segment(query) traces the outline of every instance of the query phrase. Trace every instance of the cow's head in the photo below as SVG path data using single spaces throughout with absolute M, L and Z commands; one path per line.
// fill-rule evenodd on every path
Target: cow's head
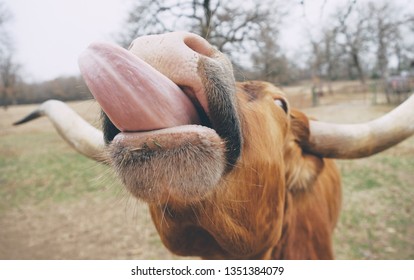
M 154 223 L 165 245 L 175 253 L 213 258 L 242 258 L 263 257 L 278 241 L 282 233 L 286 193 L 292 191 L 302 191 L 312 186 L 323 168 L 323 157 L 353 158 L 367 156 L 389 147 L 411 135 L 414 130 L 411 117 L 411 127 L 395 125 L 395 119 L 407 118 L 407 111 L 412 106 L 414 99 L 383 119 L 362 125 L 341 126 L 311 121 L 303 114 L 291 108 L 283 92 L 269 83 L 255 81 L 238 83 L 234 79 L 232 67 L 228 59 L 201 37 L 188 33 L 171 33 L 137 38 L 128 51 L 108 44 L 92 44 L 80 58 L 80 67 L 88 86 L 103 109 L 103 132 L 105 143 L 84 153 L 96 159 L 103 159 L 112 165 L 128 190 L 135 196 L 149 204 Z M 96 155 L 97 151 L 106 155 Z
M 93 44 L 80 58 L 80 67 L 89 87 L 104 110 L 103 129 L 110 161 L 125 185 L 133 195 L 149 203 L 156 226 L 165 244 L 175 252 L 182 254 L 199 254 L 201 248 L 211 251 L 205 255 L 243 257 L 249 257 L 260 254 L 277 240 L 281 232 L 286 184 L 285 156 L 290 156 L 294 152 L 284 152 L 296 146 L 291 127 L 292 117 L 288 102 L 282 92 L 270 84 L 259 82 L 235 83 L 231 62 L 201 37 L 187 33 L 171 33 L 166 35 L 137 38 L 131 45 L 129 51 L 105 44 Z

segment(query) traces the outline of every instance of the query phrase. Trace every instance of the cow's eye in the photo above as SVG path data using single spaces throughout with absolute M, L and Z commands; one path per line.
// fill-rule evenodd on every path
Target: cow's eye
M 274 103 L 285 111 L 285 113 L 288 113 L 288 107 L 287 102 L 283 99 L 276 99 L 275 98 Z

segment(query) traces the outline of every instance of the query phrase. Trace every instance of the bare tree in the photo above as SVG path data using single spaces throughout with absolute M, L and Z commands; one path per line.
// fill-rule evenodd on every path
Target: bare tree
M 17 74 L 18 66 L 14 62 L 13 58 L 12 45 L 10 37 L 7 31 L 4 26 L 6 22 L 10 19 L 10 15 L 8 11 L 1 2 L 0 4 L 0 102 L 7 110 L 8 105 L 12 104 L 15 100 L 16 91 L 15 87 L 17 82 Z
M 371 40 L 371 36 L 369 26 L 369 17 L 366 10 L 356 5 L 356 1 L 350 1 L 345 9 L 341 7 L 338 8 L 335 16 L 338 20 L 338 26 L 337 28 L 340 38 L 338 42 L 341 46 L 344 53 L 348 55 L 350 60 L 350 65 L 356 69 L 358 78 L 364 86 L 366 82 L 366 74 L 364 68 L 362 58 L 369 50 L 369 45 Z
M 276 84 L 288 84 L 295 80 L 295 71 L 294 67 L 287 58 L 281 51 L 280 47 L 275 39 L 277 35 L 273 34 L 276 30 L 270 27 L 266 27 L 261 30 L 259 39 L 257 42 L 257 46 L 260 51 L 251 54 L 254 65 L 253 74 L 248 78 L 255 79 L 265 80 Z
M 323 81 L 327 81 L 329 93 L 333 93 L 332 86 L 332 81 L 338 77 L 340 69 L 341 57 L 343 56 L 343 52 L 337 41 L 338 35 L 338 26 L 334 24 L 326 25 L 328 26 L 318 25 L 316 26 L 311 23 L 306 13 L 305 2 L 301 0 L 302 10 L 302 16 L 304 20 L 304 29 L 307 35 L 307 39 L 310 47 L 308 64 L 312 78 L 314 90 L 322 93 Z M 324 1 L 320 8 L 319 17 L 322 18 L 327 1 Z
M 319 40 L 310 36 L 309 39 L 311 47 L 312 58 L 311 59 L 311 70 L 314 82 L 314 87 L 321 87 L 322 85 L 321 79 L 323 78 L 327 81 L 328 87 L 328 91 L 331 95 L 333 93 L 332 86 L 332 81 L 336 79 L 338 75 L 337 73 L 339 68 L 340 58 L 342 54 L 338 47 L 339 47 L 336 40 L 337 38 L 337 31 L 336 27 L 331 29 L 323 29 L 321 37 Z
M 414 22 L 414 15 L 412 11 L 411 14 L 403 14 L 401 11 L 401 7 L 397 7 L 394 3 L 390 2 L 371 3 L 369 3 L 371 24 L 371 28 L 373 36 L 373 40 L 376 47 L 376 56 L 377 60 L 376 67 L 382 79 L 385 80 L 389 77 L 389 60 L 391 56 L 395 55 L 400 65 L 401 62 L 402 52 L 406 49 L 404 46 L 404 38 L 408 33 L 403 31 L 404 27 L 410 24 L 410 22 Z
M 372 25 L 371 27 L 373 35 L 373 39 L 376 46 L 376 55 L 377 63 L 376 67 L 379 72 L 381 78 L 385 81 L 388 79 L 389 75 L 388 67 L 391 48 L 391 44 L 401 41 L 399 26 L 401 22 L 396 16 L 396 15 L 389 3 L 384 3 L 380 5 L 373 3 L 369 3 L 370 8 Z
M 11 54 L 6 54 L 0 58 L 0 84 L 1 98 L 1 102 L 6 110 L 10 105 L 16 102 L 16 96 L 17 92 L 16 87 L 18 77 L 17 73 L 19 66 L 13 62 L 13 58 Z
M 390 62 L 394 56 L 398 63 L 398 68 L 402 69 L 411 63 L 410 57 L 413 57 L 412 46 L 409 46 L 409 29 L 414 19 L 413 12 L 388 1 L 365 2 L 358 2 L 354 0 L 348 0 L 345 5 L 337 6 L 329 21 L 319 28 L 308 25 L 304 27 L 308 34 L 311 53 L 309 64 L 313 77 L 326 78 L 330 81 L 338 77 L 347 78 L 358 78 L 364 86 L 370 70 L 384 80 L 389 76 L 390 68 Z M 322 11 L 327 1 L 323 2 Z
M 329 83 L 329 91 L 331 92 L 332 91 L 330 83 L 334 80 L 335 80 L 338 74 L 337 73 L 338 65 L 340 57 L 340 52 L 336 43 L 337 29 L 335 28 L 331 30 L 324 30 L 323 35 L 324 46 L 324 50 L 326 69 L 326 75 L 328 79 Z
M 247 54 L 251 54 L 257 50 L 257 43 L 264 29 L 270 34 L 275 41 L 278 33 L 276 24 L 268 24 L 272 22 L 280 22 L 280 18 L 285 14 L 282 11 L 282 5 L 276 1 L 267 0 L 263 1 L 253 0 L 245 0 L 241 6 L 241 1 L 197 0 L 145 0 L 137 2 L 130 12 L 125 31 L 121 36 L 120 42 L 126 47 L 132 40 L 138 36 L 171 31 L 182 30 L 190 31 L 198 34 L 206 39 L 221 51 L 229 55 L 236 62 L 240 53 Z

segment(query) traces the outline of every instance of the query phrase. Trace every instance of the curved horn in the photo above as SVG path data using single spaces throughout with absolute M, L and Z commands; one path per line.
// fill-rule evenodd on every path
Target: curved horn
M 58 132 L 67 143 L 80 153 L 90 158 L 99 162 L 106 162 L 107 158 L 104 149 L 105 144 L 102 131 L 99 130 L 88 123 L 67 105 L 61 101 L 55 100 L 48 100 L 43 103 L 34 111 L 19 121 L 16 122 L 12 125 L 17 125 L 22 124 L 42 116 L 46 115 L 52 123 Z
M 379 118 L 369 122 L 361 124 L 333 124 L 316 121 L 310 121 L 310 138 L 306 148 L 310 152 L 324 157 L 348 159 L 366 157 L 382 151 L 395 145 L 414 134 L 414 95 L 413 95 L 399 106 L 385 115 Z

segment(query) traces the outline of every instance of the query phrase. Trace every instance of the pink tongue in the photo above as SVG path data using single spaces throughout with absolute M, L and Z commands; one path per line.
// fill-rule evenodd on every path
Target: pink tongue
M 79 67 L 87 85 L 104 111 L 116 127 L 121 131 L 148 131 L 188 124 L 196 124 L 200 122 L 196 109 L 187 96 L 172 81 L 145 62 L 121 47 L 103 43 L 94 43 L 82 53 L 79 59 Z

